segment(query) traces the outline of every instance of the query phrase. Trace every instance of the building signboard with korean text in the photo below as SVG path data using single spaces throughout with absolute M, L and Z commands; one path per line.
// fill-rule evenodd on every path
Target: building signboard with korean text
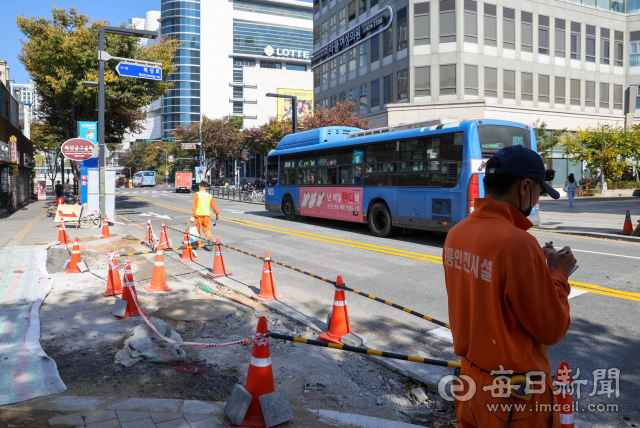
M 17 148 L 17 139 L 15 136 L 11 136 L 9 140 L 10 144 L 10 161 L 14 163 L 18 161 Z
M 92 142 L 86 139 L 78 138 L 74 138 L 66 141 L 62 144 L 61 149 L 62 154 L 67 158 L 74 161 L 82 161 L 88 159 L 92 157 L 92 152 L 95 146 Z
M 97 143 L 97 122 L 78 121 L 78 138 L 85 139 L 91 141 L 95 146 Z
M 311 69 L 315 68 L 336 56 L 340 53 L 361 43 L 389 28 L 393 20 L 393 11 L 390 6 L 386 6 L 376 14 L 368 19 L 363 23 L 349 30 L 337 37 L 321 48 L 313 53 Z

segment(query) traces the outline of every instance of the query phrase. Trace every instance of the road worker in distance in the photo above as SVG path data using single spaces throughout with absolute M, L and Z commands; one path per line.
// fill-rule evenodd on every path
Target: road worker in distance
M 199 183 L 199 191 L 194 194 L 191 221 L 195 223 L 198 233 L 201 237 L 200 229 L 202 228 L 207 239 L 212 240 L 210 218 L 211 214 L 210 207 L 216 213 L 216 221 L 219 217 L 219 211 L 211 195 L 206 191 L 207 187 L 207 183 L 204 180 Z
M 541 249 L 536 239 L 526 231 L 534 225 L 527 219 L 543 194 L 548 193 L 554 200 L 559 198 L 558 192 L 545 182 L 553 180 L 554 171 L 545 171 L 545 166 L 538 153 L 519 145 L 502 148 L 486 163 L 484 181 L 485 196 L 475 200 L 475 210 L 449 232 L 443 248 L 443 262 L 448 298 L 448 307 L 455 354 L 461 357 L 460 379 L 453 383 L 461 389 L 454 393 L 456 412 L 461 428 L 478 427 L 486 428 L 521 427 L 543 428 L 560 426 L 560 418 L 552 390 L 551 366 L 547 354 L 547 346 L 556 344 L 564 337 L 571 323 L 568 296 L 570 292 L 568 277 L 577 262 L 567 246 L 557 252 L 549 242 Z M 517 386 L 512 389 L 504 386 L 505 379 Z

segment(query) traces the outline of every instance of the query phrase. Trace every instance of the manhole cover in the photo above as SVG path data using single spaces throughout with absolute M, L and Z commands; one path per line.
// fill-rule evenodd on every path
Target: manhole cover
M 222 301 L 205 299 L 196 299 L 192 300 L 184 300 L 176 302 L 164 307 L 160 311 L 161 315 L 176 321 L 190 322 L 203 321 L 213 321 L 228 317 L 235 314 L 236 310 L 236 306 L 230 303 Z

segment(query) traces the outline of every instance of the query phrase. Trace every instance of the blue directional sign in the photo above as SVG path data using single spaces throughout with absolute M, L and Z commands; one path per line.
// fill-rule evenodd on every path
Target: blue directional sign
M 137 78 L 141 78 L 153 80 L 162 80 L 162 68 L 153 66 L 142 65 L 120 62 L 116 68 L 119 75 Z

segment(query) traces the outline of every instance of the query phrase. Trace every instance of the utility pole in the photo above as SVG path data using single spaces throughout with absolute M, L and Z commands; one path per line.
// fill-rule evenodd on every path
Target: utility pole
M 98 34 L 98 52 L 99 66 L 98 85 L 99 89 L 98 100 L 98 135 L 99 159 L 98 163 L 99 175 L 99 205 L 101 213 L 101 218 L 104 218 L 106 211 L 106 185 L 105 181 L 106 175 L 106 165 L 105 126 L 105 91 L 104 74 L 105 62 L 112 57 L 105 52 L 105 33 L 116 34 L 134 37 L 138 37 L 154 39 L 158 37 L 157 31 L 146 31 L 120 27 L 104 26 L 100 26 Z M 62 166 L 64 167 L 64 160 Z

